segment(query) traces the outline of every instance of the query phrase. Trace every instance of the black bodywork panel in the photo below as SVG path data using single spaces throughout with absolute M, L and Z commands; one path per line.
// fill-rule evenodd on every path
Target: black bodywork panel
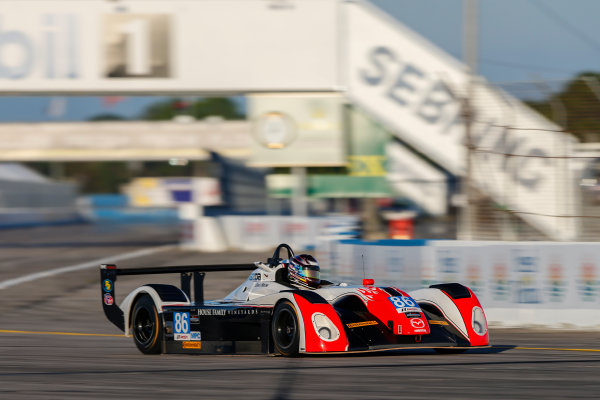
M 242 354 L 258 354 L 271 352 L 270 329 L 270 323 L 272 311 L 272 307 L 230 306 L 174 306 L 163 308 L 163 325 L 165 330 L 164 341 L 164 353 L 210 354 L 225 354 L 229 353 Z M 174 317 L 177 313 L 185 313 L 189 315 L 190 332 L 196 333 L 195 340 L 176 338 Z
M 456 299 L 470 298 L 471 296 L 470 292 L 466 287 L 459 283 L 444 283 L 440 284 L 429 285 L 431 286 L 429 287 L 441 290 L 451 297 L 451 298 Z

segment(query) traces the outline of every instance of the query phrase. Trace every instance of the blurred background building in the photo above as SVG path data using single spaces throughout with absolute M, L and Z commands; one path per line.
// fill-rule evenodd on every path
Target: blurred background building
M 185 0 L 163 1 L 132 0 L 65 2 L 48 0 L 0 1 L 0 104 L 18 111 L 0 114 L 0 159 L 9 179 L 0 175 L 0 226 L 10 226 L 122 218 L 169 223 L 223 217 L 220 223 L 231 226 L 231 217 L 245 218 L 244 232 L 260 232 L 256 216 L 307 218 L 353 216 L 364 239 L 459 238 L 478 240 L 525 240 L 596 241 L 600 230 L 600 149 L 599 140 L 600 73 L 581 71 L 563 80 L 536 78 L 527 82 L 491 83 L 480 74 L 478 51 L 484 53 L 476 39 L 487 32 L 483 22 L 478 30 L 478 1 L 446 2 L 435 18 L 465 17 L 454 24 L 459 33 L 464 25 L 463 54 L 449 54 L 376 6 L 400 16 L 422 6 L 413 2 L 318 0 Z M 594 39 L 555 11 L 552 4 L 530 0 L 530 9 L 596 51 L 600 48 Z M 299 230 L 314 236 L 316 228 L 303 219 L 282 223 L 287 233 Z M 95 105 L 96 112 L 70 119 L 68 111 L 84 104 Z M 192 204 L 196 210 L 182 218 L 181 204 Z M 219 186 L 200 186 L 198 178 L 212 179 Z M 22 111 L 29 106 L 44 110 L 40 113 Z M 355 229 L 342 223 L 342 232 Z

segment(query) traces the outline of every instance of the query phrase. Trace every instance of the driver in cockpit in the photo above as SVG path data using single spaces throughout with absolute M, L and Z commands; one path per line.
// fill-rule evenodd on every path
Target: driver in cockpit
M 317 289 L 321 284 L 319 264 L 313 256 L 306 254 L 300 254 L 282 262 L 287 265 L 288 272 L 288 276 L 290 283 L 311 289 Z

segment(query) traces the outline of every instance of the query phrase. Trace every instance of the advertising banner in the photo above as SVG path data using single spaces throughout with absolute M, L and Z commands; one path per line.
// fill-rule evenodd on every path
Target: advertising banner
M 0 93 L 32 93 L 49 92 L 72 93 L 91 93 L 232 92 L 237 93 L 257 91 L 328 91 L 340 86 L 337 59 L 337 0 L 282 1 L 278 0 L 184 0 L 154 1 L 150 0 L 122 1 L 88 0 L 84 1 L 2 0 L 0 4 Z

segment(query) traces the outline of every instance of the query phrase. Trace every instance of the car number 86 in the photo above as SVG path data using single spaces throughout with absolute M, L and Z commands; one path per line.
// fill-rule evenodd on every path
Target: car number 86
M 389 299 L 393 304 L 396 308 L 413 307 L 418 307 L 416 303 L 411 297 L 403 296 L 397 296 L 393 297 L 389 297 Z
M 189 313 L 185 312 L 186 313 L 181 313 L 177 312 L 175 313 L 174 314 L 174 332 L 177 333 L 189 333 L 190 331 L 189 318 Z

